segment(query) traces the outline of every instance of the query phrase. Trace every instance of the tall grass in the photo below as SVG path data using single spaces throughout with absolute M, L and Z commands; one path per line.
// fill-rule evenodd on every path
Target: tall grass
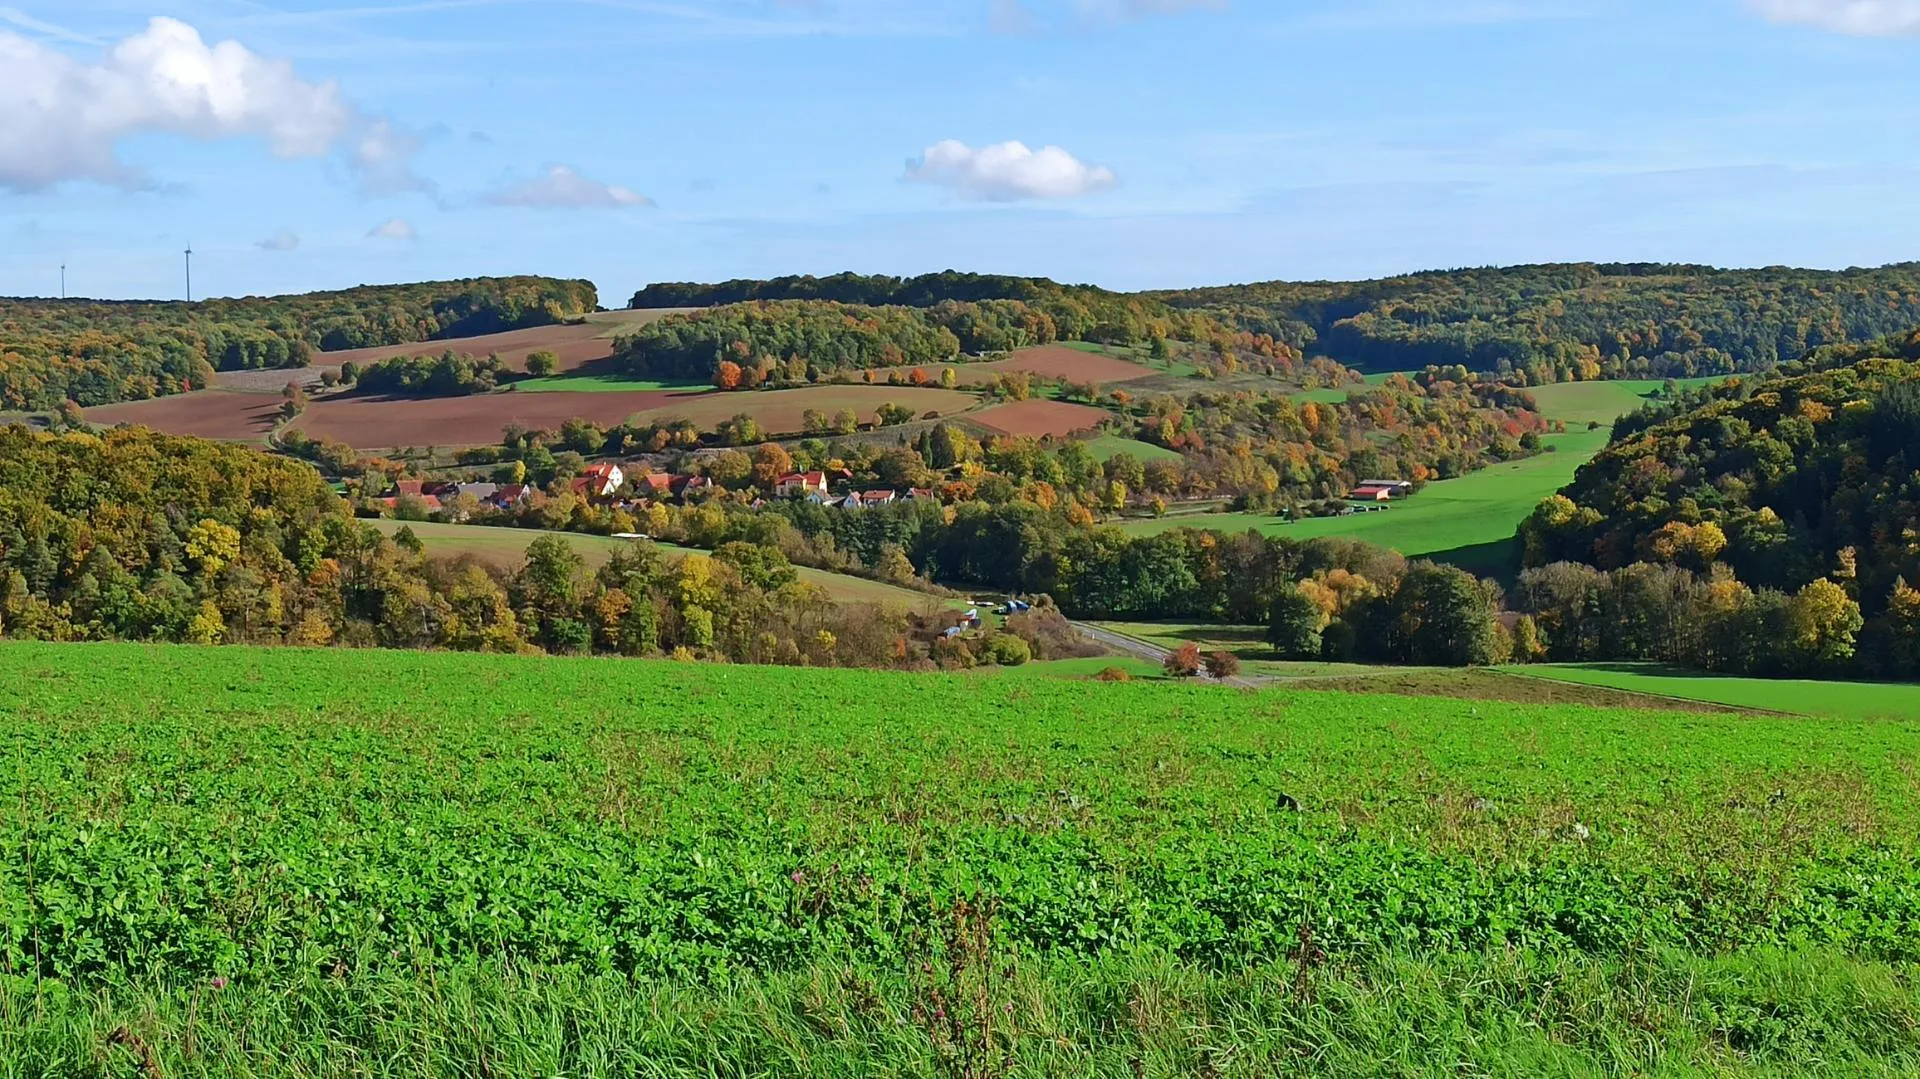
M 653 983 L 571 970 L 483 965 L 337 976 L 319 972 L 289 982 L 188 988 L 134 985 L 80 992 L 15 980 L 0 990 L 0 1076 L 364 1076 L 400 1079 L 484 1076 L 661 1077 L 924 1076 L 928 1077 L 1341 1076 L 1900 1076 L 1920 1073 L 1920 997 L 1909 972 L 1812 953 L 1762 951 L 1719 960 L 1658 954 L 1603 961 L 1515 952 L 1439 959 L 1398 953 L 1364 965 L 1316 967 L 1297 961 L 1214 975 L 1153 956 L 1089 963 L 1012 962 L 991 996 L 991 1045 L 969 1057 L 956 1049 L 913 976 L 846 965 L 708 984 Z

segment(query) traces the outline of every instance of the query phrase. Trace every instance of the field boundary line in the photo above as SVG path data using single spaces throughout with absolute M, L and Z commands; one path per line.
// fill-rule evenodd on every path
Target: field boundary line
M 1509 677 L 1551 682 L 1557 684 L 1609 690 L 1662 700 L 1691 704 L 1701 704 L 1732 709 L 1737 712 L 1781 718 L 1820 719 L 1833 718 L 1809 715 L 1804 713 L 1780 711 L 1705 699 L 1680 696 L 1672 694 L 1564 679 L 1556 679 L 1544 674 L 1537 674 L 1500 667 L 1482 668 Z

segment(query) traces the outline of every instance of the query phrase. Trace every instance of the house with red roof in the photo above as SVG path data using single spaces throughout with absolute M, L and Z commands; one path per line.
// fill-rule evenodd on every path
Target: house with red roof
M 803 473 L 791 473 L 780 477 L 775 486 L 776 495 L 787 497 L 802 496 L 825 498 L 827 494 L 827 478 L 825 472 L 811 471 Z
M 600 462 L 587 467 L 582 476 L 589 481 L 591 494 L 595 497 L 609 497 L 622 486 L 626 478 L 625 474 L 618 464 L 610 462 Z

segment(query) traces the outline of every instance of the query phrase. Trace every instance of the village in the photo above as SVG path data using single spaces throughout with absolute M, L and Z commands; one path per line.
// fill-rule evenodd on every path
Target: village
M 710 474 L 628 471 L 616 462 L 597 462 L 567 483 L 565 490 L 585 502 L 627 512 L 642 511 L 658 501 L 690 502 L 720 489 Z M 463 482 L 448 480 L 401 479 L 393 482 L 392 490 L 375 501 L 396 514 L 408 509 L 463 520 L 477 509 L 512 513 L 530 507 L 544 492 L 530 483 Z M 940 493 L 929 487 L 853 489 L 856 474 L 848 468 L 781 473 L 770 490 L 771 497 L 805 500 L 838 509 L 854 510 L 880 507 L 902 502 L 940 503 Z M 767 505 L 767 497 L 758 496 L 747 504 L 759 510 Z M 830 493 L 837 486 L 843 493 Z

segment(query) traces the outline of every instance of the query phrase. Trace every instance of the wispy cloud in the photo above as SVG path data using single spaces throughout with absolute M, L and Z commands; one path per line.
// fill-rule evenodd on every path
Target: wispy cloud
M 396 217 L 377 225 L 367 233 L 369 239 L 376 239 L 409 242 L 418 240 L 418 233 L 412 224 L 404 219 Z
M 12 7 L 0 6 L 0 23 L 6 23 L 29 32 L 71 43 L 98 46 L 103 42 L 65 27 L 38 19 Z
M 256 242 L 255 246 L 263 250 L 273 252 L 287 252 L 297 249 L 301 243 L 298 236 L 290 231 L 283 229 L 271 236 Z
M 628 188 L 608 184 L 585 177 L 569 166 L 554 164 L 547 167 L 543 175 L 537 178 L 509 184 L 486 195 L 483 200 L 490 205 L 547 209 L 609 209 L 652 206 L 652 200 Z
M 1352 30 L 1383 31 L 1425 29 L 1439 27 L 1474 27 L 1593 18 L 1595 10 L 1582 0 L 1373 0 L 1357 2 L 1315 12 L 1303 13 L 1270 25 L 1280 32 L 1310 30 Z
M 1891 36 L 1920 33 L 1920 0 L 1749 0 L 1750 5 L 1764 17 L 1776 23 L 1811 26 L 1845 34 L 1861 36 Z
M 1030 35 L 1057 28 L 1113 26 L 1156 16 L 1176 15 L 1194 12 L 1219 12 L 1229 9 L 1228 0 L 989 0 L 987 8 L 987 27 L 996 34 Z
M 885 0 L 843 0 L 834 4 L 804 0 L 511 0 L 402 0 L 388 4 L 370 4 L 292 11 L 262 8 L 235 20 L 258 25 L 315 25 L 341 29 L 356 23 L 483 8 L 524 8 L 542 12 L 566 6 L 649 17 L 656 26 L 673 26 L 710 36 L 763 37 L 816 36 L 872 37 L 942 35 L 953 33 L 952 20 L 930 12 L 918 17 Z

